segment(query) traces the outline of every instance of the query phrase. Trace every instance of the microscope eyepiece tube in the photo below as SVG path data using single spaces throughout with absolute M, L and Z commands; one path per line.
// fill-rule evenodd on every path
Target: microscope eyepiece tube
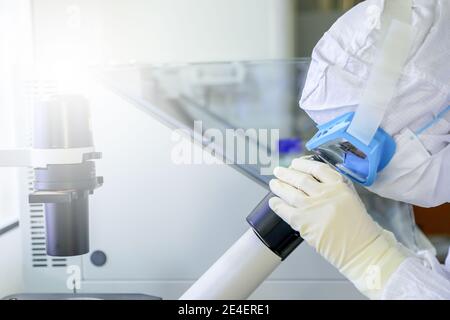
M 180 299 L 184 300 L 199 299 L 212 299 L 216 300 L 233 299 L 247 299 L 254 291 L 303 240 L 298 232 L 294 230 L 271 210 L 268 204 L 269 199 L 275 195 L 269 192 L 246 219 L 252 227 L 209 268 L 207 272 L 186 291 Z
M 182 295 L 181 300 L 198 300 L 202 299 L 211 300 L 218 300 L 245 299 L 249 297 L 253 292 L 278 266 L 282 260 L 265 245 L 261 241 L 252 229 L 250 228 L 218 260 Z

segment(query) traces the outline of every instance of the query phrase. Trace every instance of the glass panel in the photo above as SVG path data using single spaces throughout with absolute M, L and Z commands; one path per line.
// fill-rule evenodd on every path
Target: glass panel
M 195 139 L 194 121 L 201 120 L 201 141 L 208 140 L 208 129 L 215 129 L 226 134 L 226 129 L 276 129 L 280 131 L 275 143 L 251 134 L 245 136 L 250 145 L 246 153 L 251 153 L 254 148 L 279 155 L 281 165 L 288 165 L 292 159 L 307 153 L 304 145 L 317 131 L 314 123 L 298 105 L 299 96 L 304 84 L 309 64 L 307 58 L 279 61 L 260 61 L 186 64 L 178 65 L 161 65 L 117 66 L 97 73 L 111 89 L 128 100 L 134 105 L 173 128 L 186 128 Z M 380 225 L 394 232 L 400 241 L 411 249 L 426 248 L 429 244 L 417 228 L 412 218 L 410 205 L 382 198 L 359 186 L 355 186 L 368 211 Z M 262 163 L 252 164 L 238 164 L 234 167 L 266 185 L 272 177 L 268 175 L 261 175 Z M 345 141 L 341 141 L 338 149 L 344 151 L 336 163 L 346 162 L 346 153 L 365 161 L 365 155 L 361 154 Z M 230 159 L 229 146 L 224 142 L 214 141 L 214 144 L 221 144 L 228 160 L 236 160 Z M 354 171 L 361 177 L 363 170 L 360 168 Z
M 208 135 L 209 129 L 219 130 L 225 138 L 228 129 L 242 129 L 247 143 L 245 154 L 241 156 L 247 160 L 252 157 L 252 153 L 264 153 L 279 160 L 281 165 L 288 165 L 293 158 L 305 154 L 304 144 L 316 131 L 315 124 L 298 105 L 299 95 L 304 83 L 309 65 L 309 59 L 294 59 L 279 61 L 258 61 L 223 63 L 202 63 L 177 65 L 121 67 L 102 73 L 105 79 L 114 89 L 135 102 L 140 108 L 157 116 L 174 128 L 185 128 L 194 133 L 194 121 L 201 121 L 201 137 L 209 139 Z M 264 157 L 258 157 L 255 162 L 238 163 L 239 167 L 257 179 L 267 183 L 271 175 L 261 175 L 261 167 L 265 166 Z M 228 162 L 237 163 L 236 154 L 232 149 L 236 147 L 228 139 L 213 142 L 220 145 Z M 273 129 L 278 132 L 278 136 L 271 135 Z M 262 134 L 265 129 L 269 136 Z

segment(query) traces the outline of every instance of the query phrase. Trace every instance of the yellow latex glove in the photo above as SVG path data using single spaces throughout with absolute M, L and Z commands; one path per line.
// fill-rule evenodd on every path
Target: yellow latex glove
M 270 180 L 270 188 L 278 197 L 271 198 L 269 202 L 270 208 L 276 213 L 294 229 L 300 232 L 301 236 L 356 286 L 363 294 L 373 299 L 379 298 L 386 283 L 390 276 L 407 257 L 406 251 L 396 240 L 392 233 L 383 229 L 371 218 L 357 194 L 346 182 L 344 178 L 327 164 L 303 158 L 293 160 L 290 168 L 277 167 L 274 171 L 274 175 L 279 179 Z

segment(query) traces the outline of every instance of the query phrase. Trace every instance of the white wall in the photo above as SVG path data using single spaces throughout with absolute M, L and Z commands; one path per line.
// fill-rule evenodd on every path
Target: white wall
M 16 127 L 18 119 L 19 110 L 23 102 L 21 92 L 21 90 L 24 86 L 23 79 L 24 71 L 29 60 L 31 40 L 30 36 L 31 32 L 30 8 L 28 0 L 20 0 L 14 1 L 0 0 L 0 49 L 0 149 L 11 149 L 20 145 Z M 18 216 L 17 181 L 16 169 L 12 168 L 0 168 L 0 229 L 5 218 L 9 220 L 14 216 Z
M 29 70 L 32 55 L 31 44 L 31 9 L 29 0 L 0 0 L 0 128 L 0 149 L 6 149 L 24 146 L 25 127 L 20 127 L 24 122 L 21 116 L 24 103 L 23 97 L 23 90 L 26 84 L 24 80 L 26 71 Z M 0 236 L 0 298 L 6 295 L 22 291 L 22 251 L 20 229 L 16 228 Z M 19 217 L 18 171 L 13 168 L 0 168 L 0 228 Z
M 36 43 L 38 62 L 54 62 L 55 58 L 66 58 L 72 56 L 76 59 L 93 62 L 127 62 L 131 60 L 140 62 L 185 61 L 208 61 L 281 58 L 292 56 L 294 48 L 293 40 L 294 20 L 293 0 L 99 0 L 33 0 Z
M 19 228 L 16 228 L 0 236 L 0 257 L 0 299 L 8 295 L 18 293 L 23 291 L 22 262 L 22 258 L 21 233 Z

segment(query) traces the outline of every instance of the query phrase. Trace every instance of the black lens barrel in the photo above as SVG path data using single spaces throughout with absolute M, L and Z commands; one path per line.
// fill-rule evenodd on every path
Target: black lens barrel
M 250 214 L 247 218 L 247 221 L 264 244 L 273 252 L 283 260 L 300 244 L 304 241 L 303 240 L 298 232 L 294 230 L 274 212 L 269 208 L 269 199 L 276 195 L 272 193 L 268 193 L 264 198 Z

